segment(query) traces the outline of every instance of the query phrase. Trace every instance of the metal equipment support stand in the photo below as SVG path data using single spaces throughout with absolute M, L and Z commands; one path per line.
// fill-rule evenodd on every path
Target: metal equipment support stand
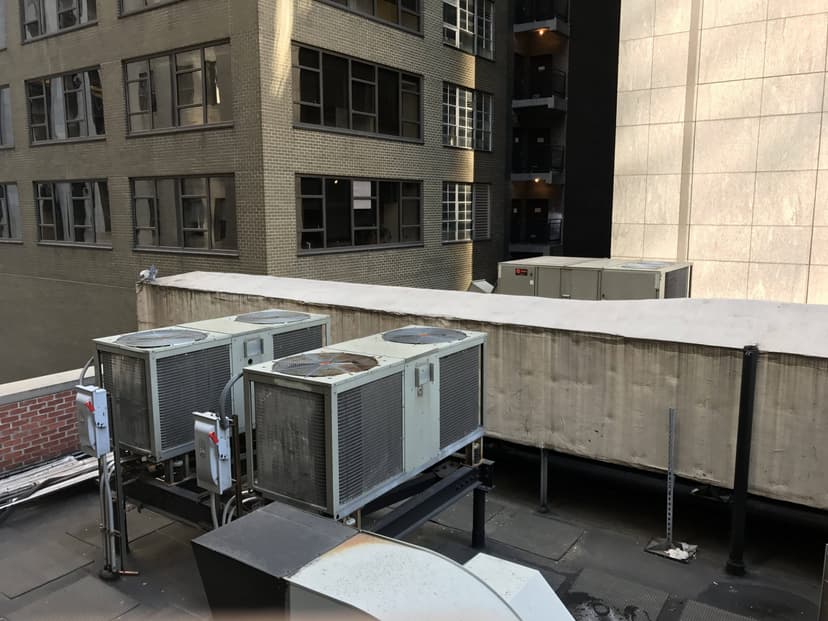
M 473 516 L 472 539 L 472 547 L 476 549 L 483 549 L 486 545 L 486 534 L 485 530 L 486 514 L 486 496 L 488 492 L 488 488 L 484 487 L 476 487 L 473 491 Z
M 818 617 L 817 621 L 828 621 L 828 545 L 826 545 L 825 552 L 820 602 Z
M 539 512 L 546 513 L 549 511 L 547 502 L 548 494 L 548 453 L 546 449 L 541 448 L 540 469 L 540 503 Z
M 675 408 L 670 408 L 668 414 L 669 419 L 668 426 L 668 461 L 667 484 L 666 532 L 666 541 L 669 547 L 673 547 L 673 523 L 674 501 L 675 477 L 675 438 L 676 416 L 677 413 Z
M 687 563 L 696 555 L 697 545 L 674 541 L 674 502 L 676 461 L 677 457 L 676 444 L 677 409 L 669 407 L 668 414 L 668 444 L 667 477 L 666 520 L 666 537 L 662 539 L 653 539 L 644 550 L 648 552 L 674 560 Z
M 748 490 L 750 458 L 756 377 L 759 354 L 757 346 L 746 346 L 743 351 L 743 356 L 736 453 L 734 473 L 734 485 L 731 508 L 731 532 L 729 557 L 725 568 L 728 574 L 740 576 L 745 574 L 745 567 L 743 558 L 745 542 L 746 508 Z

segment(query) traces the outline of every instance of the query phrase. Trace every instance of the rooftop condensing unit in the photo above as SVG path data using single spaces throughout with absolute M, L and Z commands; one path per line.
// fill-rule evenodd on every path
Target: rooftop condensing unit
M 631 261 L 615 259 L 588 259 L 572 257 L 550 256 L 501 262 L 498 267 L 498 284 L 495 293 L 569 299 L 596 300 L 662 299 L 689 297 L 691 265 L 687 263 L 674 263 L 662 261 Z
M 288 499 L 319 510 L 338 519 L 352 513 L 380 495 L 483 436 L 485 333 L 414 326 L 342 343 L 322 349 L 246 368 L 243 375 L 246 393 L 248 455 L 253 456 L 253 424 L 256 444 L 253 487 L 268 497 Z
M 194 449 L 193 411 L 217 411 L 221 392 L 227 382 L 250 363 L 269 359 L 279 352 L 286 355 L 318 347 L 326 342 L 328 331 L 328 317 L 276 310 L 270 310 L 177 326 L 95 339 L 97 362 L 103 386 L 112 396 L 112 415 L 120 443 L 123 447 L 161 461 L 179 456 Z M 226 411 L 244 417 L 243 401 L 235 393 L 227 399 Z
M 232 356 L 235 363 L 234 373 L 240 372 L 243 367 L 303 352 L 321 347 L 330 342 L 330 320 L 328 316 L 294 311 L 273 309 L 183 324 L 182 327 L 224 334 L 232 336 Z M 239 415 L 239 429 L 245 429 L 243 387 L 240 380 L 233 386 L 232 411 Z

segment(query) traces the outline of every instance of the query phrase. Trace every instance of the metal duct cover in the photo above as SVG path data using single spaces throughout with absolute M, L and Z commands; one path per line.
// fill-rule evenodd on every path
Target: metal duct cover
M 375 358 L 364 355 L 340 352 L 321 352 L 315 353 L 302 354 L 276 361 L 273 365 L 272 371 L 302 377 L 327 377 L 350 373 L 356 373 L 368 370 L 377 366 L 378 362 Z
M 200 331 L 182 328 L 163 328 L 161 329 L 149 330 L 125 335 L 118 338 L 116 342 L 122 345 L 145 349 L 147 349 L 177 345 L 185 345 L 203 340 L 207 337 L 206 333 Z
M 238 315 L 235 319 L 236 322 L 264 325 L 274 325 L 290 323 L 307 319 L 311 316 L 306 313 L 281 310 L 265 310 Z
M 423 344 L 446 343 L 458 341 L 465 339 L 467 335 L 461 331 L 449 329 L 429 327 L 409 327 L 390 331 L 383 334 L 383 340 L 391 342 L 409 344 Z

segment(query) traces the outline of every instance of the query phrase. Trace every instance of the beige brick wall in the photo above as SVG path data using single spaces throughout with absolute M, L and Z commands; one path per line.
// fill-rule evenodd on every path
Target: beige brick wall
M 691 260 L 694 264 L 693 293 L 694 297 L 728 297 L 828 304 L 828 216 L 828 147 L 825 114 L 828 110 L 826 88 L 826 42 L 828 38 L 828 3 L 803 0 L 623 0 L 622 5 L 612 256 Z
M 17 183 L 23 222 L 23 244 L 0 243 L 0 290 L 14 293 L 15 302 L 0 305 L 0 323 L 14 326 L 10 347 L 28 354 L 0 362 L 0 381 L 80 366 L 93 336 L 134 329 L 134 282 L 139 271 L 154 262 L 165 275 L 196 270 L 247 272 L 441 288 L 465 288 L 473 276 L 493 278 L 504 247 L 504 215 L 508 197 L 507 140 L 510 112 L 505 78 L 509 73 L 511 36 L 507 3 L 496 4 L 496 62 L 480 59 L 442 45 L 442 1 L 424 0 L 424 36 L 408 33 L 312 0 L 186 0 L 121 18 L 115 0 L 98 0 L 98 24 L 21 45 L 19 2 L 7 1 L 8 50 L 0 51 L 0 84 L 10 84 L 15 148 L 0 151 L 0 181 Z M 294 40 L 424 75 L 424 145 L 293 129 L 290 41 Z M 377 250 L 297 257 L 294 177 L 297 172 L 422 180 L 424 188 L 424 245 L 418 248 Z M 233 126 L 127 138 L 122 60 L 227 38 L 231 43 L 234 101 Z M 235 172 L 239 247 L 238 257 L 134 251 L 129 177 Z M 30 146 L 24 80 L 92 66 L 101 67 L 106 128 L 106 140 Z M 109 185 L 113 249 L 39 245 L 32 181 L 106 177 Z M 441 108 L 443 79 L 495 93 L 494 153 L 483 153 L 444 148 L 441 137 Z M 492 186 L 491 241 L 445 245 L 441 242 L 441 193 L 443 180 L 491 182 Z
M 268 207 L 265 219 L 271 249 L 267 265 L 269 274 L 438 288 L 466 288 L 473 276 L 495 278 L 497 261 L 502 256 L 505 206 L 508 189 L 506 159 L 510 103 L 504 78 L 509 72 L 511 33 L 502 25 L 509 24 L 508 3 L 497 3 L 496 62 L 473 57 L 442 44 L 442 0 L 424 0 L 423 37 L 386 26 L 315 0 L 259 0 L 262 68 L 262 101 L 265 202 Z M 293 128 L 290 42 L 301 43 L 423 75 L 424 145 Z M 423 248 L 375 250 L 297 257 L 295 175 L 299 173 L 423 180 Z M 491 154 L 442 147 L 441 104 L 443 80 L 494 93 L 494 150 Z M 484 181 L 492 184 L 491 241 L 444 245 L 441 240 L 442 181 Z

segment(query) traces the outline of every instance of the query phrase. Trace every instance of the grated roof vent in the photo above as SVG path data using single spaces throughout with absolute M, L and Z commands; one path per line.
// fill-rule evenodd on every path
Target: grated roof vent
M 377 366 L 378 362 L 375 358 L 363 355 L 340 352 L 321 352 L 296 355 L 274 362 L 272 369 L 273 371 L 295 376 L 308 377 L 325 377 L 365 371 Z
M 267 325 L 285 324 L 303 320 L 309 317 L 307 313 L 281 310 L 267 310 L 243 314 L 236 317 L 234 321 L 245 323 Z
M 147 330 L 122 336 L 116 340 L 117 343 L 138 348 L 153 348 L 177 345 L 184 345 L 200 341 L 206 338 L 207 334 L 203 332 L 195 330 L 182 328 L 163 328 L 161 329 Z
M 390 342 L 410 344 L 422 344 L 445 343 L 463 340 L 467 335 L 460 331 L 442 328 L 426 327 L 410 327 L 390 331 L 383 334 L 383 339 Z

